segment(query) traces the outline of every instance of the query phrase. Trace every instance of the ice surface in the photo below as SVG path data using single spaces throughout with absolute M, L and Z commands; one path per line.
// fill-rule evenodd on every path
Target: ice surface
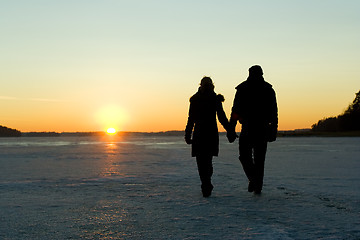
M 266 163 L 263 195 L 257 196 L 247 192 L 247 181 L 237 158 L 238 154 L 237 143 L 230 144 L 221 136 L 220 157 L 214 158 L 213 195 L 209 198 L 203 198 L 200 189 L 200 183 L 194 159 L 190 157 L 190 147 L 184 143 L 182 137 L 136 137 L 115 138 L 77 137 L 39 138 L 0 138 L 0 239 L 206 239 L 360 239 L 360 138 L 321 138 L 315 137 L 281 138 L 269 145 Z

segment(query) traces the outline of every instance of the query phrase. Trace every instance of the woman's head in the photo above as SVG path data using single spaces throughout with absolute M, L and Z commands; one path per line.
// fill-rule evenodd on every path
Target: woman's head
M 213 91 L 214 89 L 214 85 L 212 79 L 210 77 L 204 76 L 206 77 L 203 77 L 200 83 L 200 89 L 204 91 Z

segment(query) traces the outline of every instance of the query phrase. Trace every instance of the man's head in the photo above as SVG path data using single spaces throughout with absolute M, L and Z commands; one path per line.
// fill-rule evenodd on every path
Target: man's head
M 259 77 L 263 75 L 263 72 L 261 66 L 257 65 L 255 65 L 249 68 L 249 76 L 252 77 Z

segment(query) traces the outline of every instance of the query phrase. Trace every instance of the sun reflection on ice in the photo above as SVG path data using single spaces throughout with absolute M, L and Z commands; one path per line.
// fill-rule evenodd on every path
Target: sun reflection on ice
M 121 163 L 120 143 L 118 142 L 119 138 L 113 138 L 116 136 L 107 136 L 110 138 L 104 139 L 104 153 L 105 153 L 103 161 L 101 175 L 105 177 L 123 176 L 124 175 Z

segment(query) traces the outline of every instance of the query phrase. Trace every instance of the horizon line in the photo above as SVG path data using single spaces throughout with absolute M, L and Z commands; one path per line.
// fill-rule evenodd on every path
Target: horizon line
M 64 133 L 107 133 L 106 130 L 97 130 L 93 131 L 23 131 L 22 133 Z M 115 133 L 158 133 L 177 132 L 183 132 L 186 130 L 171 130 L 153 131 L 128 131 L 124 130 L 122 131 L 118 131 Z M 312 129 L 310 128 L 304 128 L 302 129 L 294 129 L 282 130 L 278 130 L 278 132 L 297 131 L 309 131 Z M 219 131 L 219 133 L 226 133 L 226 131 Z

